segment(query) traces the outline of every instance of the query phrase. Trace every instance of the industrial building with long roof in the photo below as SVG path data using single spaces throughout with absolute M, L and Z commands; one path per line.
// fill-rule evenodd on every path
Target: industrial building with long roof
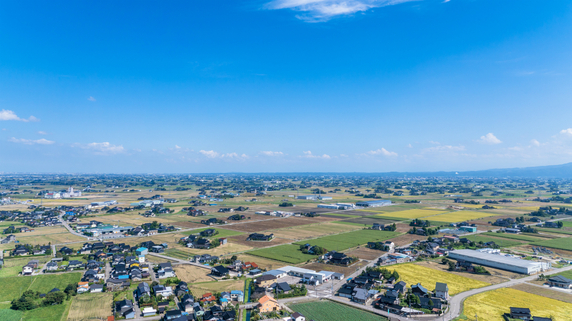
M 492 254 L 475 250 L 470 250 L 465 249 L 461 250 L 456 250 L 449 252 L 449 258 L 460 260 L 476 264 L 523 274 L 532 274 L 545 271 L 551 268 L 551 264 L 548 262 L 538 262 L 520 259 L 518 258 L 506 256 L 499 254 Z

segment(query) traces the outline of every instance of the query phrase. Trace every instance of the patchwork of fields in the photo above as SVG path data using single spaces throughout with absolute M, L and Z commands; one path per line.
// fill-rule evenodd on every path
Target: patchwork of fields
M 377 214 L 373 216 L 382 218 L 387 217 L 401 219 L 412 219 L 429 217 L 441 214 L 447 213 L 447 211 L 432 210 L 424 209 L 411 209 L 409 210 Z
M 250 251 L 246 253 L 252 255 L 293 264 L 297 264 L 313 259 L 317 257 L 316 255 L 305 254 L 300 251 L 299 245 L 291 244 L 287 244 L 274 247 L 266 248 Z
M 492 321 L 504 321 L 503 314 L 508 313 L 510 307 L 526 307 L 530 309 L 533 316 L 547 317 L 554 316 L 556 320 L 572 320 L 572 304 L 517 290 L 508 288 L 503 288 L 497 290 L 481 293 L 470 297 L 465 300 L 463 313 L 468 316 L 473 316 L 477 315 L 481 318 L 485 318 Z
M 325 248 L 329 251 L 333 250 L 338 251 L 342 251 L 357 246 L 365 244 L 368 242 L 377 242 L 387 240 L 400 234 L 398 232 L 394 232 L 374 230 L 358 230 L 351 232 L 323 237 L 306 241 L 299 242 L 294 244 L 302 245 L 308 243 L 314 246 L 319 246 Z
M 546 247 L 572 251 L 572 238 L 571 238 L 565 237 L 567 238 L 559 238 L 541 241 L 539 241 L 532 243 L 532 245 Z
M 458 212 L 453 212 L 445 214 L 438 215 L 430 217 L 430 221 L 431 220 L 442 222 L 454 223 L 466 221 L 479 219 L 496 215 L 494 214 L 482 212 L 470 211 L 456 211 Z

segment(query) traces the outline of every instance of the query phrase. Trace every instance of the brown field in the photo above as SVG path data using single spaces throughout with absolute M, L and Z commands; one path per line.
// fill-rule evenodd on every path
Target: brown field
M 425 240 L 428 238 L 426 237 L 417 235 L 409 234 L 403 234 L 388 240 L 395 243 L 396 247 L 403 246 L 411 243 L 415 240 Z M 398 228 L 397 230 L 399 231 L 399 226 L 401 225 L 397 224 Z
M 74 296 L 70 307 L 67 319 L 69 321 L 101 320 L 107 319 L 108 316 L 112 315 L 111 306 L 113 298 L 113 294 L 108 292 L 109 293 L 96 293 Z
M 357 248 L 352 250 L 348 252 L 345 252 L 346 255 L 353 257 L 357 257 L 361 259 L 368 260 L 375 260 L 382 255 L 386 253 L 386 252 L 378 250 L 370 249 L 366 247 L 359 247 Z
M 261 248 L 278 245 L 287 243 L 292 242 L 292 240 L 280 238 L 276 238 L 271 241 L 267 242 L 253 241 L 246 241 L 247 236 L 249 235 L 238 235 L 234 236 L 228 237 L 228 241 L 229 243 L 233 243 L 254 248 Z
M 322 217 L 314 218 L 308 218 L 290 217 L 288 218 L 279 218 L 256 222 L 242 224 L 238 224 L 227 227 L 227 229 L 230 229 L 243 232 L 260 232 L 262 231 L 278 229 L 290 227 L 324 222 L 331 221 L 336 219 Z
M 212 281 L 212 278 L 207 275 L 211 272 L 209 270 L 195 266 L 191 265 L 183 264 L 178 265 L 174 265 L 174 269 L 178 278 L 183 281 L 188 283 L 203 282 Z
M 270 270 L 285 266 L 286 264 L 283 262 L 281 262 L 265 258 L 250 255 L 244 254 L 240 254 L 236 256 L 240 260 L 244 262 L 253 262 L 255 263 L 260 267 L 258 268 Z
M 344 267 L 335 265 L 319 263 L 313 263 L 300 266 L 300 267 L 317 271 L 322 271 L 322 270 L 335 272 L 344 274 L 345 278 L 364 266 L 369 262 L 363 261 L 359 261 L 348 267 Z
M 512 287 L 514 289 L 537 295 L 569 303 L 572 303 L 572 295 L 561 291 L 551 289 L 547 287 L 531 285 L 532 284 L 522 283 L 524 284 L 519 284 Z
M 208 227 L 208 226 L 203 224 L 190 222 L 177 222 L 177 226 L 185 228 L 201 228 Z M 193 217 L 188 217 L 191 218 Z
M 555 253 L 555 254 L 549 256 L 557 257 L 572 258 L 572 251 L 557 249 L 551 248 L 549 249 Z M 531 254 L 535 253 L 532 249 L 533 245 L 522 245 L 516 247 L 510 248 L 518 251 L 522 251 Z M 546 256 L 548 255 L 543 255 Z
M 62 233 L 42 235 L 28 235 L 30 233 L 16 234 L 16 238 L 19 242 L 23 244 L 40 245 L 46 245 L 51 242 L 53 244 L 65 243 L 70 242 L 79 242 L 87 240 L 82 237 L 74 235 L 66 231 L 67 232 Z M 14 243 L 10 244 L 5 244 L 7 247 L 4 248 L 14 248 Z
M 134 213 L 128 214 L 119 214 L 100 216 L 94 219 L 106 224 L 125 226 L 138 226 L 144 223 L 151 223 L 154 221 L 168 225 L 178 225 L 178 222 L 168 219 L 169 216 L 162 217 L 158 216 L 156 217 L 145 217 L 141 215 Z
M 217 281 L 210 282 L 189 284 L 189 288 L 195 297 L 200 297 L 204 294 L 209 292 L 211 293 L 235 290 L 240 290 L 244 291 L 244 286 L 245 284 L 243 280 L 230 280 L 226 281 L 221 281 L 215 282 Z
M 305 225 L 306 226 L 299 226 L 280 229 L 268 231 L 268 232 L 272 232 L 275 236 L 286 239 L 295 240 L 297 241 L 312 238 L 328 235 L 342 233 L 351 231 L 361 229 L 361 227 L 353 225 L 345 224 L 338 224 L 327 222 L 326 223 Z

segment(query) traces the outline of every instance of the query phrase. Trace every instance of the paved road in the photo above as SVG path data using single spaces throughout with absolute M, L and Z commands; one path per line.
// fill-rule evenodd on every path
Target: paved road
M 169 256 L 163 255 L 156 253 L 149 252 L 148 255 L 149 255 L 162 258 L 168 260 L 177 262 L 174 264 L 184 264 L 191 265 L 206 269 L 211 270 L 211 268 L 210 266 L 206 266 L 202 264 L 196 263 L 181 259 L 175 258 Z

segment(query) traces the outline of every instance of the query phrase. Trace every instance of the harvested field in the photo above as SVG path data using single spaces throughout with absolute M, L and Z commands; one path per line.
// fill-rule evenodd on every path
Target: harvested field
M 144 223 L 151 223 L 154 221 L 168 225 L 178 225 L 177 222 L 172 220 L 168 218 L 169 216 L 144 217 L 144 216 L 134 213 L 128 214 L 118 214 L 97 216 L 95 219 L 105 224 L 117 225 L 122 226 L 138 226 Z
M 506 282 L 507 278 L 499 276 L 491 275 L 485 275 L 475 274 L 464 272 L 460 272 L 448 271 L 448 265 L 441 264 L 433 261 L 421 261 L 414 264 L 430 268 L 447 273 L 458 275 L 458 276 L 465 277 L 479 281 L 495 284 Z M 487 266 L 487 270 L 492 274 L 496 274 L 492 272 Z
M 209 270 L 195 266 L 186 264 L 181 264 L 176 266 L 175 264 L 174 269 L 178 278 L 183 281 L 189 283 L 203 282 L 212 281 L 212 278 L 207 275 L 211 272 Z
M 218 238 L 240 235 L 244 234 L 244 233 L 218 227 L 211 227 L 209 228 L 205 228 L 188 231 L 182 232 L 179 234 L 186 235 L 197 234 L 205 230 L 210 229 L 214 229 L 219 233 L 213 236 L 213 237 Z
M 526 242 L 523 241 L 507 239 L 488 236 L 474 235 L 470 235 L 465 237 L 471 241 L 476 243 L 481 242 L 485 243 L 490 242 L 494 242 L 500 247 L 509 247 L 521 245 Z
M 387 219 L 376 216 L 370 216 L 366 217 L 349 219 L 346 219 L 342 221 L 336 222 L 334 223 L 339 223 L 346 222 L 359 224 L 363 226 L 364 225 L 371 227 L 374 223 L 384 224 L 388 224 L 396 222 L 398 220 L 395 220 Z
M 336 219 L 322 217 L 312 218 L 306 218 L 290 217 L 288 218 L 281 218 L 269 219 L 264 221 L 244 223 L 245 224 L 238 224 L 226 227 L 228 229 L 234 230 L 238 231 L 251 233 L 284 228 L 305 225 L 310 224 L 321 223 L 331 221 Z
M 74 296 L 67 318 L 68 321 L 81 321 L 93 319 L 100 320 L 106 319 L 108 316 L 112 315 L 111 306 L 113 299 L 113 294 L 109 292 L 107 293 L 95 293 L 87 295 L 80 295 Z
M 480 235 L 484 235 L 493 237 L 498 238 L 502 238 L 518 240 L 530 242 L 542 241 L 548 239 L 544 237 L 539 236 L 541 235 L 536 236 L 520 234 L 501 233 L 491 232 L 486 232 L 488 233 L 483 233 Z
M 396 247 L 403 246 L 411 243 L 416 240 L 418 240 L 422 241 L 427 239 L 427 237 L 413 234 L 403 234 L 396 237 L 389 239 L 390 241 L 394 242 Z M 397 225 L 398 227 L 397 231 L 400 231 L 399 226 L 401 225 Z
M 408 263 L 410 264 L 401 264 L 388 267 L 389 270 L 396 270 L 399 274 L 400 280 L 404 281 L 409 285 L 420 283 L 426 288 L 431 291 L 435 288 L 435 283 L 437 279 L 440 282 L 447 283 L 449 288 L 450 294 L 453 295 L 472 289 L 478 288 L 490 285 L 490 283 L 476 280 L 466 277 L 415 264 Z
M 572 238 L 559 238 L 557 239 L 553 239 L 541 241 L 538 241 L 531 244 L 533 245 L 545 247 L 564 250 L 572 251 Z
M 325 223 L 308 225 L 267 231 L 273 233 L 277 237 L 292 240 L 300 240 L 322 236 L 326 235 L 337 234 L 341 233 L 360 229 L 360 227 L 355 226 L 351 225 L 341 224 L 336 224 L 329 222 Z
M 357 257 L 361 259 L 368 260 L 375 260 L 382 255 L 386 253 L 387 252 L 379 251 L 381 250 L 370 249 L 366 247 L 359 247 L 357 248 L 352 250 L 344 253 L 347 255 L 353 257 Z
M 190 222 L 183 222 L 179 221 L 178 223 L 177 221 L 177 226 L 179 226 L 185 228 L 198 228 L 205 227 L 205 224 L 196 223 Z
M 267 242 L 261 241 L 246 241 L 248 235 L 241 235 L 237 236 L 234 236 L 228 237 L 228 242 L 250 247 L 255 248 L 263 248 L 292 242 L 292 240 L 280 238 L 276 238 L 272 240 Z
M 217 281 L 198 283 L 189 284 L 189 288 L 195 297 L 201 297 L 203 294 L 208 293 L 222 292 L 225 291 L 229 292 L 232 290 L 240 290 L 244 291 L 244 284 L 245 284 L 243 280 L 230 280 L 226 281 Z
M 465 300 L 463 313 L 468 316 L 472 316 L 477 315 L 482 316 L 486 316 L 487 320 L 496 321 L 505 320 L 502 314 L 508 313 L 510 307 L 526 307 L 530 309 L 533 316 L 546 317 L 554 316 L 556 320 L 572 320 L 572 304 L 509 288 L 503 288 L 492 291 L 481 293 L 470 297 Z
M 561 301 L 568 303 L 572 303 L 572 294 L 566 293 L 562 291 L 554 290 L 548 287 L 542 286 L 537 286 L 526 283 L 522 283 L 524 284 L 520 284 L 510 287 L 513 289 L 525 292 L 532 294 L 541 295 L 541 296 Z
M 300 266 L 300 267 L 317 271 L 330 271 L 344 274 L 346 277 L 350 275 L 360 268 L 364 267 L 369 262 L 363 261 L 358 261 L 352 265 L 347 267 L 340 266 L 328 264 L 318 263 L 313 263 Z
M 354 247 L 365 244 L 368 242 L 383 241 L 389 239 L 398 235 L 400 233 L 395 232 L 372 230 L 358 230 L 356 231 L 322 237 L 315 239 L 294 243 L 300 245 L 307 243 L 325 248 L 329 251 L 333 250 L 338 251 L 342 251 Z

